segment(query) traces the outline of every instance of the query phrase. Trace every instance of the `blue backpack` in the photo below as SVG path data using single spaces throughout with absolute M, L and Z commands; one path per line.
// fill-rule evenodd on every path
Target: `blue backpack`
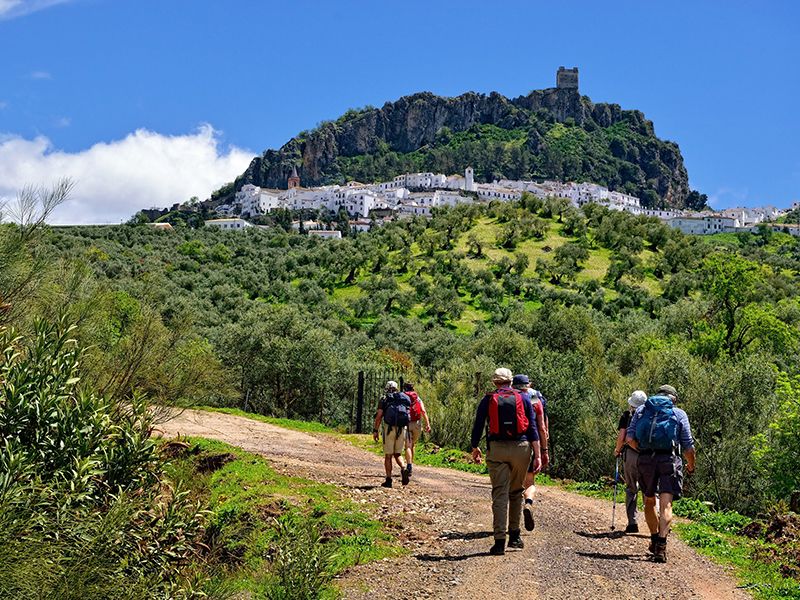
M 636 437 L 640 450 L 658 450 L 663 451 L 674 450 L 678 445 L 678 428 L 679 422 L 674 410 L 674 406 L 671 398 L 664 396 L 654 396 L 647 399 L 636 426 Z
M 387 394 L 385 402 L 385 408 L 383 418 L 387 426 L 401 428 L 407 426 L 410 422 L 410 416 L 411 400 L 405 393 L 397 392 Z

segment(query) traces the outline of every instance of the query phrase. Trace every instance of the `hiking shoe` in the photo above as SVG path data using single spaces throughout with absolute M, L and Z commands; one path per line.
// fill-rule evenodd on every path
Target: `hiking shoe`
M 655 544 L 653 560 L 657 563 L 667 563 L 666 548 L 666 541 L 659 541 Z
M 524 543 L 521 537 L 519 530 L 515 531 L 509 531 L 508 548 L 524 549 Z
M 656 534 L 651 534 L 650 539 L 651 537 L 650 542 L 648 546 L 648 550 L 651 554 L 655 552 L 655 548 L 658 541 L 658 535 Z
M 387 477 L 385 481 L 381 484 L 381 487 L 388 488 L 392 488 L 392 479 L 389 477 Z
M 401 477 L 402 485 L 404 486 L 408 484 L 409 482 L 410 473 L 408 468 L 406 468 L 401 470 Z
M 523 510 L 523 514 L 525 529 L 528 531 L 533 531 L 535 527 L 535 522 L 532 511 L 532 503 L 525 503 Z
M 490 548 L 489 553 L 491 555 L 497 556 L 505 554 L 505 539 L 496 539 L 494 545 Z
M 631 533 L 638 533 L 639 531 L 638 524 L 634 523 L 630 524 L 626 527 L 625 532 L 626 534 Z

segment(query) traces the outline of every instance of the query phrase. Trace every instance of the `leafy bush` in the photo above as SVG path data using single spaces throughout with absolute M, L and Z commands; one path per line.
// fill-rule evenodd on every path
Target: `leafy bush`
M 194 595 L 189 580 L 203 525 L 203 517 L 182 491 L 171 488 L 161 477 L 161 461 L 150 437 L 151 417 L 144 402 L 136 398 L 124 406 L 95 395 L 80 386 L 79 366 L 81 353 L 69 327 L 39 321 L 30 340 L 9 330 L 0 333 L 0 503 L 0 595 L 17 598 L 110 598 L 178 597 Z

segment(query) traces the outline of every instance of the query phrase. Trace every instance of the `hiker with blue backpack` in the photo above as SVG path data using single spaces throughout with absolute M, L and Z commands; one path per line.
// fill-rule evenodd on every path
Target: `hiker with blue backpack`
M 674 386 L 662 385 L 654 396 L 648 398 L 643 405 L 636 410 L 627 431 L 627 443 L 639 452 L 638 463 L 639 483 L 645 499 L 645 517 L 651 536 L 649 548 L 655 562 L 666 563 L 667 538 L 672 520 L 672 501 L 681 498 L 683 482 L 683 464 L 681 453 L 686 460 L 686 470 L 690 475 L 695 470 L 695 450 L 687 413 L 674 405 L 678 396 Z M 660 516 L 656 509 L 656 496 L 657 492 L 659 496 Z
M 411 399 L 406 394 L 398 391 L 398 384 L 393 381 L 387 381 L 386 392 L 380 403 L 376 414 L 373 431 L 373 438 L 377 442 L 382 422 L 382 429 L 386 478 L 381 487 L 392 488 L 392 482 L 393 458 L 400 467 L 402 484 L 407 485 L 409 481 L 409 473 L 403 455 L 407 432 L 407 427 L 410 422 Z
M 549 452 L 548 448 L 549 436 L 547 417 L 545 408 L 546 400 L 538 390 L 533 389 L 530 385 L 530 378 L 524 374 L 518 374 L 513 376 L 512 387 L 527 395 L 532 407 L 540 440 L 541 464 L 541 470 L 546 469 L 549 463 Z M 534 458 L 532 454 L 523 484 L 524 488 L 523 497 L 523 521 L 527 531 L 532 531 L 535 527 L 535 521 L 533 513 L 533 499 L 536 491 L 535 478 L 537 471 L 534 470 Z
M 479 444 L 487 424 L 487 453 L 486 460 L 492 487 L 492 504 L 494 544 L 488 552 L 493 555 L 504 555 L 508 533 L 508 548 L 524 548 L 524 543 L 521 537 L 520 524 L 522 509 L 523 482 L 531 459 L 531 451 L 534 455 L 533 466 L 535 473 L 541 469 L 541 459 L 539 437 L 532 407 L 529 398 L 511 387 L 513 376 L 509 369 L 499 367 L 491 378 L 496 390 L 485 395 L 478 405 L 471 437 L 473 462 L 481 464 L 482 456 Z
M 624 533 L 639 533 L 637 518 L 637 504 L 639 488 L 638 465 L 638 450 L 627 443 L 627 431 L 636 409 L 644 404 L 647 399 L 647 394 L 641 390 L 635 390 L 627 400 L 628 408 L 621 415 L 618 426 L 618 434 L 614 453 L 617 460 L 622 459 L 623 465 L 623 475 L 625 483 L 626 503 L 626 510 L 628 523 Z

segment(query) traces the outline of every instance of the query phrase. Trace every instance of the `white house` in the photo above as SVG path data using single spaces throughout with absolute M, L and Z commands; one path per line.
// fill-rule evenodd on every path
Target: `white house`
M 242 230 L 253 225 L 243 219 L 239 218 L 222 218 L 220 219 L 213 219 L 205 221 L 206 226 L 216 227 L 223 230 Z
M 342 239 L 341 231 L 337 230 L 329 231 L 331 230 L 309 230 L 307 235 L 318 237 L 325 239 Z

